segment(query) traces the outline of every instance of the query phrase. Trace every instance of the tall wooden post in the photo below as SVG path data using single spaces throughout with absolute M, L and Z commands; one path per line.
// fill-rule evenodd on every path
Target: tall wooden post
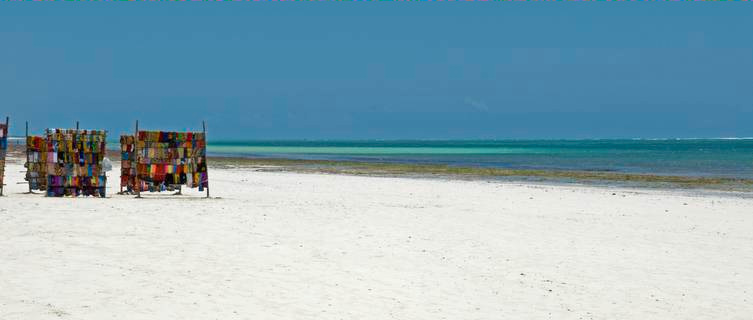
M 9 133 L 9 118 L 10 117 L 6 116 L 5 126 L 5 130 L 8 132 L 4 135 L 4 139 L 6 139 L 6 151 L 5 149 L 6 155 L 3 156 L 7 156 L 7 136 Z M 3 196 L 4 184 L 4 182 L 0 183 L 0 196 Z M 3 179 L 2 179 L 3 181 L 5 180 Z
M 206 171 L 207 177 L 208 180 L 208 166 L 207 159 L 206 150 L 208 146 L 208 141 L 206 133 L 206 124 L 204 120 L 202 122 L 204 136 L 205 142 L 205 156 L 204 160 L 205 162 L 205 166 L 207 167 Z M 208 183 L 208 181 L 207 180 L 206 193 L 206 198 L 210 198 Z
M 32 186 L 32 179 L 29 166 L 31 165 L 29 156 L 28 136 L 29 138 L 28 129 L 28 121 L 25 122 L 26 152 L 27 173 L 26 173 L 28 185 L 28 192 L 29 194 L 33 193 Z
M 137 167 L 135 168 L 134 187 L 137 194 L 136 198 L 141 198 L 140 193 L 141 184 L 140 184 L 138 168 L 139 162 L 138 142 L 139 122 L 137 119 L 136 121 L 134 137 L 134 163 Z

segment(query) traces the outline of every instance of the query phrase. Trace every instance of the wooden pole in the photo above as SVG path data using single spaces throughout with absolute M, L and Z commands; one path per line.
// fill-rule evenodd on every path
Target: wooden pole
M 7 143 L 7 136 L 9 133 L 9 126 L 8 128 L 9 122 L 9 118 L 10 117 L 6 116 L 5 126 L 5 130 L 8 132 L 2 137 L 5 139 L 6 139 L 6 145 Z M 0 183 L 0 196 L 3 196 L 4 184 L 4 182 L 2 183 Z M 7 148 L 6 148 L 5 152 L 7 152 Z M 7 147 L 7 145 L 5 146 Z M 2 180 L 4 181 L 4 179 Z
M 121 178 L 119 183 L 120 187 L 120 190 L 118 194 L 121 195 L 123 194 L 122 178 L 122 174 L 123 170 L 122 166 L 121 167 Z M 121 155 L 121 165 L 122 165 L 122 155 L 123 151 L 122 147 L 122 143 L 121 142 L 121 147 L 120 151 Z
M 26 121 L 25 124 L 26 149 L 26 155 L 27 171 L 26 176 L 27 174 L 28 188 L 28 192 L 29 194 L 33 193 L 32 188 L 32 179 L 29 166 L 31 165 L 29 156 L 30 156 L 29 152 L 28 139 L 29 136 L 28 131 L 28 121 Z
M 206 161 L 207 159 L 206 153 L 207 143 L 208 140 L 206 134 L 206 124 L 204 120 L 202 122 L 204 136 L 205 142 L 205 157 L 204 155 L 205 166 L 207 167 L 206 171 L 207 175 L 207 179 L 208 179 L 208 165 Z M 207 180 L 206 192 L 206 198 L 210 198 L 208 183 L 208 181 Z
M 107 157 L 107 130 L 103 130 L 103 140 L 101 143 L 104 145 L 101 152 L 103 153 L 102 158 L 103 156 L 103 159 Z M 102 192 L 101 196 L 102 198 L 106 198 L 107 179 L 107 171 L 102 170 L 104 171 L 104 192 Z M 112 168 L 112 162 L 111 164 L 111 170 Z
M 135 189 L 137 194 L 136 198 L 141 198 L 140 193 L 140 188 L 141 186 L 139 178 L 138 168 L 139 160 L 138 162 L 139 157 L 138 142 L 139 121 L 137 119 L 136 121 L 134 139 L 134 163 L 137 167 L 135 171 L 136 173 L 134 179 L 134 187 Z

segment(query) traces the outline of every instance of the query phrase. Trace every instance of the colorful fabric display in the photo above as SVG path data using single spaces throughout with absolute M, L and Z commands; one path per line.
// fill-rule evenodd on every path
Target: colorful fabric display
M 46 162 L 47 156 L 47 143 L 43 137 L 39 136 L 27 136 L 26 147 L 27 161 L 25 165 L 27 171 L 25 180 L 29 183 L 31 190 L 47 190 L 47 176 L 46 172 L 47 166 Z
M 135 158 L 131 165 L 134 165 L 139 179 L 143 184 L 140 190 L 159 191 L 169 190 L 177 186 L 184 185 L 191 188 L 197 188 L 201 191 L 208 187 L 208 176 L 206 160 L 206 142 L 204 133 L 184 132 L 138 131 L 134 153 Z
M 48 129 L 46 135 L 46 153 L 47 195 L 56 197 L 81 195 L 105 197 L 106 183 L 106 174 L 102 167 L 102 162 L 106 152 L 106 131 L 96 130 Z
M 8 144 L 7 143 L 8 129 L 6 124 L 0 124 L 0 189 L 3 189 L 4 175 L 4 171 L 6 156 L 7 148 Z
M 131 191 L 135 190 L 135 183 L 136 169 L 134 165 L 134 156 L 135 140 L 132 135 L 121 135 L 120 139 L 121 147 L 121 179 L 120 186 L 126 188 L 126 191 Z

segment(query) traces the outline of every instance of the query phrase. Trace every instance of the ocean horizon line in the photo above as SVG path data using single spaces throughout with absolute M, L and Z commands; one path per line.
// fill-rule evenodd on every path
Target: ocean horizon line
M 493 141 L 592 141 L 671 141 L 694 140 L 753 140 L 753 136 L 749 137 L 643 137 L 621 138 L 435 138 L 422 138 L 368 139 L 326 138 L 319 139 L 303 138 L 230 138 L 208 139 L 208 143 L 215 142 L 409 142 L 413 141 L 418 142 L 438 142 L 449 141 L 456 142 Z M 9 135 L 8 140 L 19 140 L 25 139 L 25 136 L 17 136 Z M 119 139 L 108 139 L 107 143 L 119 142 Z
M 677 138 L 501 138 L 485 139 L 487 138 L 447 139 L 442 138 L 434 139 L 405 138 L 393 139 L 300 139 L 236 139 L 232 138 L 228 139 L 209 139 L 208 142 L 302 142 L 399 142 L 446 142 L 444 141 L 458 142 L 497 141 L 594 141 L 669 141 L 692 140 L 753 140 L 753 137 L 698 137 L 682 138 Z

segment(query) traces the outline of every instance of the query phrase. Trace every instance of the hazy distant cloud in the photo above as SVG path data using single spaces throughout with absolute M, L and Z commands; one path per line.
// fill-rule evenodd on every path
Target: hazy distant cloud
M 489 108 L 487 104 L 482 100 L 477 100 L 470 97 L 466 97 L 465 100 L 465 104 L 470 106 L 478 110 L 478 111 L 487 112 L 489 111 Z

